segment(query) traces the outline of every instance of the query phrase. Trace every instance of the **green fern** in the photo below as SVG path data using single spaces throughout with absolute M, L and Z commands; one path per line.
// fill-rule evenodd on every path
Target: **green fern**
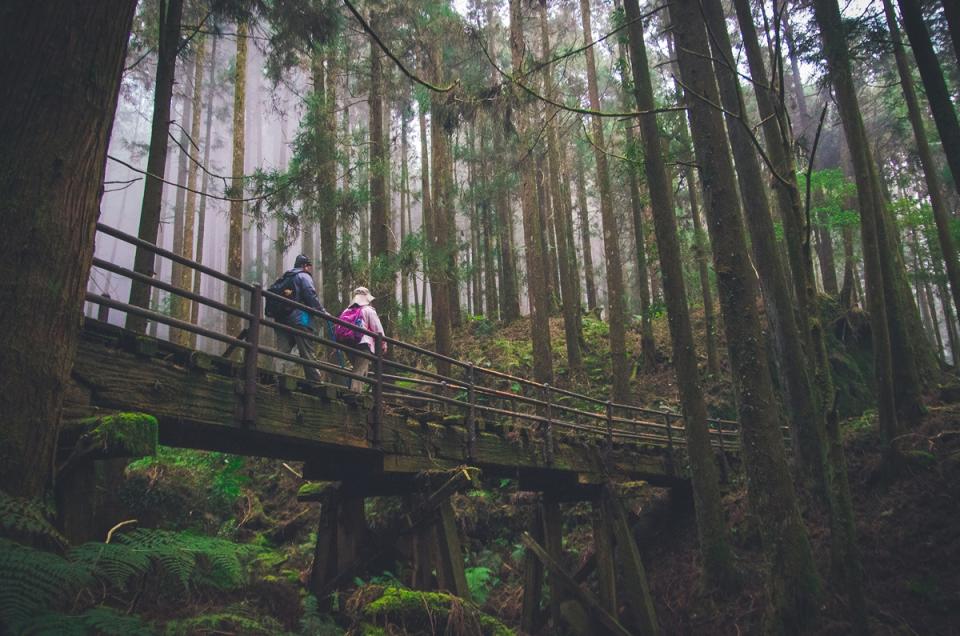
M 106 636 L 147 636 L 155 633 L 155 629 L 136 616 L 128 616 L 110 608 L 102 607 L 95 607 L 79 615 L 51 614 L 40 615 L 22 626 L 24 633 L 28 633 L 32 636 L 84 636 L 94 633 Z
M 216 614 L 206 614 L 174 621 L 167 624 L 164 633 L 168 636 L 183 636 L 200 633 L 240 633 L 254 635 L 275 635 L 279 633 L 284 633 L 281 626 L 275 621 L 268 618 L 259 620 L 230 611 Z
M 11 538 L 26 543 L 36 544 L 42 542 L 49 545 L 60 547 L 66 546 L 68 542 L 64 536 L 51 524 L 47 517 L 47 512 L 39 502 L 11 496 L 0 490 L 0 536 Z
M 0 538 L 0 623 L 12 628 L 32 619 L 35 615 L 59 608 L 80 589 L 93 583 L 93 577 L 87 565 L 69 561 L 55 554 L 39 550 Z
M 68 552 L 68 557 L 71 561 L 85 565 L 99 578 L 119 589 L 124 589 L 132 578 L 145 574 L 151 566 L 151 561 L 149 553 L 141 549 L 122 543 L 106 543 L 90 542 L 73 548 Z

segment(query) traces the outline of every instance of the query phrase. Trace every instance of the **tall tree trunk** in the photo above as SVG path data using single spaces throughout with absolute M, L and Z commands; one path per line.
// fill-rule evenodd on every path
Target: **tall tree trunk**
M 568 369 L 573 373 L 579 372 L 583 365 L 580 343 L 580 335 L 578 314 L 580 303 L 578 286 L 574 283 L 577 276 L 575 259 L 571 259 L 571 254 L 575 253 L 575 248 L 569 240 L 572 235 L 567 226 L 570 221 L 568 209 L 569 196 L 564 194 L 560 178 L 560 157 L 555 119 L 550 117 L 547 124 L 547 153 L 552 205 L 552 215 L 556 228 L 556 242 L 559 265 L 559 277 Z M 542 53 L 544 58 L 552 56 L 545 4 L 539 6 L 539 15 Z M 555 92 L 552 65 L 548 65 L 545 71 L 545 93 L 549 96 L 553 96 Z
M 136 3 L 129 0 L 116 0 L 94 3 L 42 3 L 14 0 L 0 8 L 0 90 L 3 106 L 0 110 L 0 216 L 4 229 L 0 237 L 0 269 L 6 273 L 0 292 L 0 359 L 2 374 L 0 397 L 0 483 L 9 496 L 40 498 L 50 480 L 64 392 L 73 364 L 91 262 L 109 139 L 115 112 L 127 42 Z
M 446 252 L 449 301 L 449 319 L 451 328 L 458 328 L 462 323 L 460 295 L 459 254 L 460 243 L 456 220 L 456 174 L 455 165 L 456 159 L 453 154 L 455 140 L 452 132 L 448 132 L 447 136 L 444 166 L 447 171 L 443 182 L 445 189 L 442 208 L 435 206 L 434 213 L 443 212 L 446 216 L 446 228 L 441 238 L 448 247 Z
M 534 163 L 537 207 L 541 232 L 539 240 L 549 304 L 548 309 L 551 315 L 556 314 L 559 308 L 559 280 L 556 255 L 555 232 L 552 214 L 552 194 L 549 188 L 545 154 L 539 146 L 531 153 Z
M 836 297 L 839 292 L 839 286 L 836 271 L 836 266 L 834 256 L 834 249 L 831 232 L 829 227 L 818 223 L 814 228 L 817 241 L 817 251 L 824 291 L 829 295 Z
M 859 107 L 850 67 L 849 52 L 847 48 L 837 0 L 814 0 L 815 19 L 818 24 L 826 58 L 855 172 L 861 221 L 861 241 L 868 289 L 867 298 L 871 319 L 881 438 L 890 456 L 898 429 L 890 338 L 881 259 L 880 219 L 882 203 L 877 185 L 876 171 Z
M 640 130 L 644 147 L 644 165 L 652 206 L 673 350 L 673 362 L 684 415 L 697 519 L 698 536 L 707 580 L 711 586 L 721 588 L 734 584 L 736 575 L 721 503 L 718 472 L 710 442 L 705 401 L 700 383 L 683 275 L 672 188 L 663 158 L 660 133 L 655 113 L 640 115 Z M 655 107 L 638 0 L 623 0 L 629 24 L 630 54 L 636 103 L 639 111 L 649 111 Z
M 942 147 L 958 194 L 960 194 L 960 126 L 954 106 L 951 100 L 929 32 L 923 20 L 922 9 L 919 0 L 897 0 L 902 16 L 904 29 L 907 34 L 940 138 L 942 142 Z
M 244 171 L 247 38 L 248 25 L 244 19 L 237 24 L 237 46 L 234 83 L 232 168 L 231 198 L 229 217 L 229 234 L 227 268 L 227 274 L 236 278 L 242 278 L 243 220 L 243 202 L 238 199 L 243 198 L 243 186 L 242 179 Z M 239 309 L 241 305 L 240 289 L 233 285 L 228 285 L 226 291 L 226 301 L 229 306 Z M 236 337 L 242 328 L 239 317 L 228 314 L 226 328 L 227 334 Z
M 957 64 L 960 64 L 960 4 L 951 0 L 941 0 L 941 2 L 951 38 L 954 52 Z
M 408 128 L 407 105 L 405 102 L 400 112 L 401 122 L 400 142 L 401 148 L 400 201 L 399 215 L 400 219 L 400 250 L 402 250 L 407 237 L 411 231 L 407 224 L 409 201 L 408 178 Z M 401 313 L 404 320 L 408 317 L 409 311 L 410 273 L 404 263 L 400 263 L 401 301 Z
M 839 298 L 841 307 L 847 310 L 852 309 L 854 297 L 855 261 L 853 241 L 853 230 L 851 226 L 845 225 L 842 229 L 842 233 L 844 253 L 844 266 L 843 281 L 841 286 Z
M 705 342 L 708 372 L 715 377 L 719 377 L 721 370 L 717 342 L 717 323 L 708 266 L 709 250 L 707 233 L 704 228 L 697 193 L 694 170 L 689 166 L 685 168 L 694 234 L 694 251 L 697 262 L 698 274 L 701 286 L 701 295 L 704 307 L 704 318 Z M 687 121 L 683 121 L 682 130 L 686 132 Z
M 214 83 L 217 59 L 217 49 L 218 39 L 216 35 L 210 35 L 212 41 L 210 61 L 210 69 L 207 92 L 205 129 L 203 147 L 203 165 L 209 167 L 211 142 L 212 138 L 212 126 Z M 197 214 L 196 262 L 202 263 L 204 256 L 205 222 L 206 216 L 207 192 L 209 176 L 207 171 L 204 171 L 201 181 L 199 202 Z M 193 270 L 192 290 L 198 296 L 201 292 L 201 274 L 199 270 Z M 199 324 L 199 303 L 193 303 L 191 307 L 190 320 L 192 324 Z M 190 333 L 189 348 L 196 349 L 196 334 Z
M 569 263 L 571 288 L 570 295 L 573 314 L 575 318 L 576 337 L 580 342 L 581 358 L 583 341 L 582 324 L 582 306 L 580 281 L 575 238 L 573 216 L 574 207 L 570 179 L 571 166 L 568 155 L 568 145 L 565 139 L 558 135 L 558 159 L 559 165 L 564 167 L 561 174 L 561 182 L 563 203 L 564 229 L 566 234 L 565 243 L 567 247 L 567 259 Z
M 908 111 L 908 115 L 914 135 L 937 230 L 937 235 L 952 293 L 955 308 L 960 312 L 960 265 L 950 229 L 950 218 L 938 169 L 932 155 L 927 139 L 923 118 L 914 86 L 911 71 L 900 36 L 895 13 L 890 0 L 883 0 L 884 10 L 893 45 L 901 86 Z
M 443 97 L 433 92 L 431 96 L 431 127 L 432 183 L 430 239 L 431 281 L 431 291 L 436 352 L 445 355 L 452 355 L 451 287 L 456 287 L 456 281 L 452 278 L 454 273 L 450 266 L 456 246 L 450 242 L 449 216 L 446 208 L 451 205 L 452 185 L 450 181 L 452 160 L 449 134 L 444 125 L 449 114 Z M 435 81 L 442 81 L 443 71 L 440 51 L 432 50 L 431 58 Z M 450 375 L 450 364 L 443 360 L 437 360 L 437 372 L 443 375 Z
M 181 107 L 180 128 L 178 143 L 176 184 L 177 185 L 174 208 L 174 227 L 172 245 L 172 252 L 184 257 L 183 244 L 183 235 L 185 222 L 186 190 L 190 165 L 188 161 L 189 143 L 188 122 L 192 120 L 192 100 L 185 90 L 180 96 Z M 188 310 L 187 300 L 176 294 L 170 294 L 170 316 L 183 320 Z M 174 261 L 171 265 L 171 284 L 178 285 L 185 267 Z M 187 340 L 186 332 L 170 327 L 170 340 L 182 344 Z M 195 60 L 191 59 L 189 63 L 184 64 L 182 70 L 184 76 L 195 75 Z
M 780 255 L 771 212 L 744 102 L 735 73 L 736 62 L 726 27 L 723 9 L 719 0 L 704 0 L 703 8 L 713 54 L 721 104 L 726 112 L 726 127 L 736 166 L 736 173 L 757 270 L 760 279 L 766 311 L 780 360 L 779 371 L 783 378 L 783 386 L 803 471 L 823 495 L 827 494 L 826 459 L 826 418 L 811 380 L 809 363 L 804 348 L 805 336 L 797 322 L 791 295 L 791 280 Z
M 744 462 L 751 505 L 758 517 L 763 545 L 769 561 L 767 631 L 792 631 L 809 620 L 817 605 L 820 587 L 808 538 L 799 512 L 779 430 L 780 418 L 772 384 L 766 352 L 762 344 L 755 275 L 749 262 L 733 168 L 725 136 L 722 114 L 707 103 L 719 102 L 701 10 L 697 0 L 674 0 L 671 4 L 671 18 L 680 67 L 686 93 L 697 162 L 702 167 L 701 176 L 728 347 L 738 404 Z
M 488 318 L 496 320 L 499 313 L 499 299 L 496 281 L 497 275 L 495 270 L 494 225 L 492 217 L 492 198 L 488 187 L 484 191 L 480 205 L 481 239 L 481 246 L 483 257 L 485 304 Z M 491 167 L 488 157 L 485 133 L 489 130 L 489 126 L 482 126 L 479 140 L 480 146 L 479 154 L 480 158 L 481 181 L 485 184 L 491 184 Z
M 338 168 L 336 159 L 337 141 L 337 51 L 331 46 L 326 55 L 326 65 L 323 114 L 321 119 L 323 128 L 322 144 L 325 151 L 319 186 L 321 190 L 320 197 L 320 260 L 322 276 L 322 291 L 323 305 L 332 313 L 340 303 L 340 280 L 338 262 L 337 230 L 338 224 L 338 202 L 343 197 L 338 197 L 337 180 Z
M 607 286 L 609 335 L 612 376 L 612 400 L 627 404 L 631 399 L 629 384 L 630 366 L 627 361 L 625 330 L 625 305 L 622 266 L 618 237 L 619 231 L 613 209 L 607 158 L 602 150 L 605 146 L 602 118 L 593 115 L 592 122 L 597 170 L 597 179 L 600 197 L 601 219 L 603 228 Z M 586 52 L 586 62 L 590 108 L 599 112 L 600 106 L 593 49 L 589 47 Z M 589 0 L 580 0 L 580 7 L 584 38 L 585 42 L 592 42 L 591 21 Z
M 151 135 L 138 235 L 141 240 L 156 244 L 161 215 L 163 180 L 165 175 L 170 119 L 170 109 L 183 4 L 183 0 L 161 0 L 159 5 L 160 19 L 158 56 Z M 134 259 L 134 271 L 149 276 L 155 275 L 155 255 L 145 249 L 137 248 Z M 129 304 L 141 307 L 149 307 L 150 285 L 133 281 L 131 285 Z M 147 322 L 145 318 L 127 314 L 126 328 L 141 333 L 146 331 Z
M 390 205 L 386 182 L 389 171 L 389 141 L 385 135 L 383 93 L 383 71 L 379 45 L 371 38 L 370 45 L 369 135 L 370 161 L 369 181 L 370 193 L 370 237 L 371 275 L 370 288 L 372 293 L 378 300 L 378 311 L 386 333 L 393 336 L 395 305 L 396 271 L 390 243 L 391 233 Z M 375 31 L 379 26 L 379 16 L 371 11 L 371 26 Z
M 435 297 L 437 290 L 437 285 L 435 268 L 436 264 L 431 252 L 433 236 L 432 223 L 432 204 L 430 178 L 429 148 L 427 141 L 427 123 L 423 106 L 419 105 L 418 110 L 420 137 L 421 159 L 421 210 L 423 237 L 426 243 L 424 254 L 424 312 L 425 310 L 425 292 L 428 282 L 431 289 L 431 298 Z
M 553 382 L 553 364 L 549 324 L 549 300 L 542 248 L 542 231 L 536 197 L 535 168 L 533 160 L 529 157 L 531 138 L 527 109 L 519 108 L 515 111 L 516 118 L 515 161 L 514 169 L 520 174 L 528 296 L 530 300 L 530 328 L 533 350 L 534 380 L 547 383 Z M 523 71 L 524 46 L 521 0 L 510 0 L 510 40 L 513 75 L 519 76 Z
M 198 42 L 194 67 L 193 89 L 190 128 L 190 144 L 185 146 L 188 152 L 192 150 L 195 156 L 200 135 L 203 88 L 203 75 L 206 52 L 206 41 L 202 39 Z M 194 259 L 196 214 L 197 197 L 196 192 L 199 173 L 198 158 L 190 163 L 188 177 L 181 250 L 182 255 L 190 259 Z M 180 289 L 189 290 L 192 284 L 191 277 L 192 271 L 188 268 L 184 267 L 179 270 L 179 276 L 176 283 Z M 187 299 L 181 299 L 181 310 L 177 317 L 188 322 L 193 314 L 192 303 Z M 189 346 L 192 340 L 190 332 L 181 332 L 180 344 Z
M 591 246 L 586 187 L 586 175 L 582 156 L 579 149 L 575 147 L 574 151 L 577 181 L 577 203 L 583 259 L 587 310 L 592 312 L 597 306 L 597 295 L 594 272 Z
M 631 160 L 625 167 L 630 200 L 635 248 L 635 264 L 641 325 L 641 354 L 642 368 L 649 373 L 656 366 L 656 349 L 652 325 L 647 261 L 643 223 L 643 208 L 638 181 L 638 163 L 633 161 L 636 143 L 632 119 L 626 119 L 624 123 L 625 142 L 628 154 Z M 630 97 L 627 92 L 629 83 L 626 47 L 621 39 L 618 43 L 618 55 L 620 59 L 622 98 L 625 109 L 629 110 Z M 615 6 L 619 9 L 620 2 L 616 1 Z

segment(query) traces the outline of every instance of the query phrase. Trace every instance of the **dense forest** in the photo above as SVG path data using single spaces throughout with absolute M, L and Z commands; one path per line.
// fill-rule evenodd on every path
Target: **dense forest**
M 954 0 L 417 0 L 101 0 L 89 3 L 6 1 L 0 6 L 0 272 L 0 634 L 951 634 L 960 622 L 960 377 L 960 5 Z M 364 338 L 347 346 L 339 335 L 370 297 L 382 327 L 363 318 Z M 315 282 L 315 297 L 285 286 L 290 270 Z M 292 293 L 300 308 L 293 315 L 274 308 Z M 303 315 L 302 327 L 276 316 Z

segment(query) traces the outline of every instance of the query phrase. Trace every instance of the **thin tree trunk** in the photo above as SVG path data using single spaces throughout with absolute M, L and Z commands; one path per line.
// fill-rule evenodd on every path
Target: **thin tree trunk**
M 705 401 L 700 383 L 684 281 L 672 189 L 663 158 L 660 134 L 655 114 L 640 115 L 640 130 L 644 147 L 644 165 L 652 206 L 673 350 L 673 364 L 679 389 L 689 452 L 699 540 L 706 578 L 711 586 L 722 588 L 732 585 L 737 579 L 721 502 L 718 471 L 710 443 Z M 640 111 L 649 111 L 655 107 L 638 0 L 624 0 L 627 19 L 629 23 L 630 53 L 636 104 Z
M 834 248 L 830 228 L 819 224 L 814 227 L 817 241 L 817 251 L 824 291 L 829 295 L 836 297 L 839 292 L 839 287 L 836 272 L 836 267 L 834 255 Z
M 248 25 L 244 19 L 237 24 L 237 47 L 234 83 L 232 173 L 231 195 L 235 199 L 230 202 L 227 275 L 237 278 L 242 278 L 243 248 L 243 203 L 237 199 L 243 198 L 243 187 L 242 178 L 244 170 L 247 41 Z M 240 289 L 233 285 L 228 285 L 226 291 L 226 301 L 229 306 L 241 309 Z M 227 334 L 236 337 L 242 328 L 239 317 L 228 314 L 226 328 Z
M 700 166 L 715 267 L 741 426 L 743 456 L 751 505 L 758 518 L 763 545 L 768 559 L 768 604 L 765 624 L 768 631 L 794 630 L 809 620 L 817 607 L 820 585 L 808 538 L 799 512 L 779 430 L 780 417 L 774 395 L 767 356 L 762 343 L 755 276 L 748 258 L 740 205 L 721 113 L 707 102 L 718 103 L 719 97 L 709 61 L 710 55 L 700 7 L 696 0 L 674 0 L 671 4 L 671 18 L 681 74 L 684 82 L 697 161 Z
M 450 181 L 452 160 L 449 135 L 443 123 L 448 115 L 444 98 L 434 92 L 431 96 L 431 144 L 433 187 L 431 206 L 430 246 L 431 272 L 431 291 L 436 352 L 445 355 L 452 355 L 452 344 L 451 287 L 457 287 L 451 263 L 456 246 L 450 242 L 449 216 L 446 208 L 451 205 L 452 185 Z M 439 82 L 444 77 L 440 51 L 433 49 L 431 55 L 434 79 Z M 449 362 L 437 360 L 437 373 L 448 376 L 450 372 Z
M 625 305 L 622 266 L 618 237 L 619 231 L 614 213 L 607 159 L 601 149 L 605 148 L 602 118 L 594 116 L 592 120 L 593 136 L 596 149 L 595 155 L 602 221 L 607 284 L 609 337 L 612 374 L 612 400 L 625 404 L 631 401 L 629 382 L 630 366 L 627 361 L 625 330 Z M 588 47 L 586 54 L 589 102 L 592 110 L 600 110 L 600 105 L 593 49 Z M 592 43 L 591 21 L 589 0 L 580 0 L 580 7 L 584 41 Z
M 370 49 L 369 133 L 370 162 L 369 177 L 370 199 L 370 245 L 371 273 L 370 288 L 372 293 L 378 300 L 378 311 L 386 334 L 393 335 L 395 308 L 396 270 L 390 248 L 391 226 L 387 181 L 389 170 L 389 140 L 385 137 L 382 63 L 379 45 L 371 38 Z M 370 19 L 373 30 L 379 27 L 379 16 L 371 11 Z
M 429 147 L 427 143 L 427 126 L 424 108 L 420 105 L 418 109 L 420 136 L 421 160 L 421 202 L 423 238 L 426 243 L 424 254 L 424 299 L 423 304 L 425 309 L 426 287 L 428 283 L 431 289 L 431 298 L 435 297 L 437 292 L 436 265 L 432 250 L 433 231 L 432 226 L 432 204 L 430 178 Z
M 577 182 L 577 193 L 578 215 L 583 258 L 587 311 L 593 311 L 597 306 L 597 296 L 593 264 L 587 203 L 585 168 L 579 149 L 574 148 Z
M 183 5 L 183 0 L 161 0 L 159 7 L 160 15 L 158 58 L 150 143 L 138 235 L 139 239 L 156 244 L 161 215 L 163 180 L 165 175 L 170 117 L 170 108 L 175 72 L 177 49 Z M 155 254 L 139 247 L 134 256 L 134 271 L 149 276 L 155 276 Z M 149 307 L 150 285 L 133 281 L 131 285 L 129 304 L 141 307 Z M 127 314 L 126 329 L 142 333 L 146 331 L 147 322 L 145 318 Z
M 853 307 L 854 293 L 854 280 L 856 275 L 855 268 L 855 260 L 853 242 L 853 231 L 851 225 L 845 225 L 842 230 L 844 254 L 844 267 L 843 282 L 841 288 L 839 297 L 841 307 L 849 311 Z
M 189 123 L 192 119 L 192 97 L 184 92 L 181 96 L 181 115 L 179 123 L 180 132 L 178 142 L 177 171 L 176 181 L 177 185 L 174 208 L 174 225 L 172 251 L 181 256 L 185 256 L 183 246 L 183 236 L 185 223 L 187 184 L 189 177 L 190 164 L 188 160 L 189 144 Z M 184 321 L 188 315 L 189 308 L 187 299 L 172 293 L 170 297 L 170 316 Z M 186 268 L 174 261 L 171 265 L 171 284 L 178 286 Z M 170 340 L 183 345 L 188 339 L 185 331 L 170 327 Z M 185 76 L 195 75 L 197 66 L 194 58 L 182 68 Z
M 337 229 L 338 225 L 338 201 L 337 178 L 338 168 L 336 158 L 337 152 L 337 123 L 336 119 L 337 103 L 337 52 L 332 50 L 326 54 L 326 66 L 322 122 L 322 144 L 324 155 L 319 184 L 320 190 L 320 261 L 322 276 L 322 291 L 323 305 L 332 312 L 340 303 L 340 279 L 338 265 Z
M 547 124 L 547 153 L 552 205 L 552 214 L 556 228 L 556 241 L 559 264 L 559 277 L 568 369 L 573 373 L 581 372 L 583 364 L 580 346 L 580 335 L 578 315 L 580 303 L 579 290 L 575 283 L 577 275 L 575 260 L 570 257 L 575 251 L 568 226 L 571 220 L 567 208 L 569 204 L 569 196 L 564 192 L 560 177 L 560 155 L 558 148 L 556 122 L 551 118 Z M 544 58 L 548 58 L 553 54 L 550 44 L 545 3 L 539 6 L 539 15 L 542 53 Z M 552 64 L 545 69 L 545 91 L 548 96 L 553 96 L 555 92 Z
M 404 104 L 400 114 L 401 122 L 400 142 L 401 148 L 400 201 L 399 215 L 400 219 L 400 249 L 402 250 L 410 231 L 407 221 L 408 216 L 409 194 L 407 185 L 408 181 L 408 122 L 406 104 Z M 401 262 L 400 276 L 401 290 L 401 314 L 403 319 L 407 319 L 409 312 L 409 296 L 410 288 L 409 281 L 410 273 Z
M 216 35 L 210 35 L 212 41 L 210 61 L 210 69 L 205 110 L 206 114 L 203 162 L 204 166 L 209 168 L 211 142 L 212 138 L 212 124 L 214 85 L 217 57 L 217 48 L 218 40 Z M 201 181 L 199 202 L 197 215 L 196 262 L 202 264 L 204 256 L 205 225 L 208 181 L 208 173 L 204 171 Z M 198 296 L 201 292 L 201 274 L 199 270 L 194 270 L 193 275 L 192 292 Z M 193 303 L 191 307 L 190 320 L 192 324 L 199 324 L 199 303 Z M 189 348 L 196 349 L 196 334 L 190 333 Z
M 530 300 L 530 329 L 533 346 L 533 372 L 535 381 L 548 383 L 553 381 L 553 362 L 550 341 L 549 316 L 549 300 L 542 248 L 542 231 L 536 197 L 536 187 L 533 161 L 529 156 L 530 135 L 526 109 L 521 108 L 516 110 L 515 169 L 520 174 L 528 296 Z M 510 38 L 512 65 L 512 71 L 516 76 L 523 72 L 524 47 L 521 2 L 517 0 L 510 0 Z

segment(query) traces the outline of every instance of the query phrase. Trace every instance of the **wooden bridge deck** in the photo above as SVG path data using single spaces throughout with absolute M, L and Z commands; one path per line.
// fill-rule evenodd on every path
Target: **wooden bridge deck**
M 371 398 L 331 384 L 316 385 L 261 369 L 256 389 L 257 419 L 251 426 L 243 424 L 243 365 L 225 358 L 207 356 L 169 342 L 146 337 L 88 318 L 83 326 L 64 414 L 69 419 L 117 411 L 139 411 L 155 416 L 159 423 L 160 443 L 172 446 L 305 462 L 305 479 L 344 481 L 369 494 L 404 492 L 408 479 L 423 471 L 452 468 L 468 462 L 488 475 L 518 478 L 522 489 L 550 491 L 576 498 L 611 477 L 620 480 L 642 480 L 667 487 L 685 481 L 683 448 L 668 453 L 665 447 L 631 442 L 614 443 L 608 451 L 601 437 L 580 435 L 575 431 L 554 432 L 554 451 L 549 460 L 539 431 L 508 416 L 477 417 L 478 432 L 473 457 L 468 459 L 467 431 L 462 418 L 439 409 L 400 407 L 387 402 L 381 424 L 380 448 L 368 438 L 368 419 L 374 416 Z

